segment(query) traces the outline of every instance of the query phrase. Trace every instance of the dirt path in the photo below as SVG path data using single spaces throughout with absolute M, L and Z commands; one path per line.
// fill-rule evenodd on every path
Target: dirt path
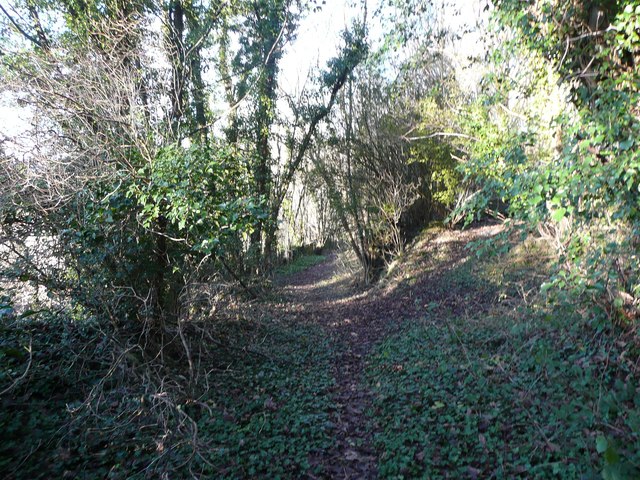
M 336 353 L 333 358 L 332 372 L 335 382 L 332 393 L 334 409 L 332 413 L 333 437 L 335 441 L 333 448 L 312 459 L 312 464 L 321 466 L 321 478 L 375 478 L 377 474 L 377 457 L 373 444 L 372 434 L 368 427 L 367 411 L 371 404 L 371 394 L 363 386 L 363 375 L 367 356 L 372 346 L 384 336 L 384 326 L 366 303 L 366 294 L 354 293 L 348 282 L 334 279 L 337 259 L 332 255 L 327 261 L 290 278 L 283 291 L 288 301 L 301 317 L 323 326 L 332 340 L 333 348 Z
M 348 279 L 336 278 L 337 256 L 331 256 L 323 263 L 289 277 L 281 287 L 290 314 L 301 320 L 321 325 L 330 337 L 335 351 L 332 368 L 335 383 L 332 394 L 335 407 L 332 416 L 334 447 L 312 459 L 312 463 L 320 467 L 321 478 L 371 479 L 377 477 L 378 452 L 374 449 L 372 425 L 368 413 L 372 404 L 372 393 L 365 388 L 364 375 L 371 349 L 405 322 L 420 316 L 425 305 L 433 301 L 456 304 L 456 292 L 438 290 L 438 278 L 454 265 L 466 259 L 469 253 L 464 247 L 469 241 L 496 233 L 496 227 L 482 227 L 470 231 L 439 233 L 437 243 L 427 242 L 412 251 L 422 259 L 413 263 L 419 270 L 403 274 L 411 276 L 411 283 L 399 278 L 365 292 L 354 291 Z

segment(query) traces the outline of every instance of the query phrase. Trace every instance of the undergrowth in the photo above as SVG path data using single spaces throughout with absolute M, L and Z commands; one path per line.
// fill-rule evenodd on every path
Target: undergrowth
M 60 316 L 46 315 L 22 320 L 3 318 L 0 346 L 0 389 L 4 390 L 0 418 L 3 441 L 0 447 L 0 470 L 5 478 L 28 479 L 69 478 L 157 478 L 168 473 L 184 479 L 195 475 L 213 478 L 249 477 L 268 472 L 288 477 L 313 470 L 312 453 L 327 447 L 329 399 L 326 391 L 332 382 L 327 366 L 329 348 L 318 329 L 265 321 L 232 320 L 193 326 L 184 332 L 195 371 L 190 376 L 186 357 L 170 342 L 163 354 L 165 363 L 143 363 L 140 349 L 119 345 L 113 332 L 96 322 L 76 322 Z
M 467 320 L 456 320 L 452 333 L 436 317 L 384 342 L 378 351 L 369 373 L 369 379 L 376 396 L 374 415 L 382 430 L 375 441 L 382 452 L 380 471 L 383 478 L 426 476 L 430 478 L 599 478 L 603 468 L 618 475 L 604 478 L 638 478 L 640 461 L 638 432 L 640 427 L 640 399 L 635 382 L 627 378 L 634 369 L 620 357 L 622 350 L 615 342 L 603 336 L 588 337 L 580 329 L 561 331 L 552 326 L 512 324 L 499 318 L 493 327 L 472 328 Z
M 218 374 L 202 400 L 210 407 L 209 413 L 201 417 L 199 424 L 201 434 L 206 437 L 211 447 L 204 459 L 203 473 L 220 478 L 253 478 L 267 475 L 271 477 L 295 477 L 314 471 L 313 454 L 330 446 L 329 427 L 329 413 L 332 406 L 329 390 L 333 382 L 328 366 L 331 354 L 327 341 L 319 329 L 307 326 L 274 324 L 265 326 L 261 333 L 265 345 L 269 347 L 267 356 L 248 355 L 243 358 L 237 358 Z
M 417 243 L 385 285 L 422 309 L 418 318 L 404 320 L 391 337 L 381 338 L 367 358 L 363 388 L 372 393 L 370 419 L 381 478 L 540 478 L 628 480 L 640 478 L 640 393 L 637 368 L 640 351 L 635 337 L 568 304 L 547 304 L 539 289 L 553 262 L 543 242 L 523 242 L 507 251 L 483 252 L 484 261 L 464 251 L 465 237 L 441 232 L 425 244 Z M 287 315 L 270 317 L 268 305 L 258 303 L 230 308 L 228 317 L 185 322 L 177 331 L 167 331 L 167 344 L 153 359 L 138 343 L 121 341 L 132 336 L 91 319 L 80 321 L 60 313 L 33 312 L 20 318 L 0 316 L 0 426 L 4 440 L 0 446 L 0 470 L 5 478 L 135 478 L 296 478 L 322 475 L 321 452 L 332 449 L 335 380 L 331 369 L 340 348 L 321 326 Z M 497 244 L 479 242 L 476 246 L 491 248 Z
M 2 318 L 0 348 L 1 369 L 0 380 L 3 388 L 0 422 L 4 440 L 0 446 L 0 470 L 6 478 L 44 479 L 55 478 L 142 478 L 146 475 L 173 468 L 189 454 L 187 445 L 173 445 L 170 456 L 164 454 L 163 441 L 171 446 L 177 434 L 183 434 L 183 421 L 172 404 L 180 401 L 175 384 L 168 376 L 162 380 L 148 377 L 159 372 L 150 365 L 140 368 L 138 350 L 118 343 L 111 329 L 91 320 L 75 321 L 64 315 L 43 312 L 25 319 Z
M 592 318 L 585 318 L 566 306 L 544 306 L 532 291 L 549 265 L 541 246 L 525 244 L 510 253 L 483 261 L 468 261 L 444 274 L 436 287 L 464 303 L 463 308 L 444 297 L 425 306 L 423 318 L 408 325 L 402 332 L 386 339 L 374 352 L 366 380 L 374 395 L 371 423 L 380 457 L 380 476 L 384 478 L 491 478 L 634 479 L 640 477 L 640 392 L 637 383 L 636 352 L 630 341 Z

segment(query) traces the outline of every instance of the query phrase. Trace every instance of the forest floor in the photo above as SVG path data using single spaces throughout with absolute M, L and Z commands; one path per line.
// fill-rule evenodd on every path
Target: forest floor
M 333 346 L 331 371 L 334 383 L 329 391 L 333 405 L 330 418 L 332 442 L 331 447 L 313 456 L 311 465 L 319 467 L 319 476 L 326 478 L 374 478 L 378 476 L 378 454 L 373 434 L 379 435 L 380 424 L 370 418 L 374 405 L 375 388 L 367 380 L 366 374 L 373 366 L 373 350 L 387 339 L 400 332 L 403 325 L 423 319 L 426 311 L 437 305 L 464 308 L 460 300 L 460 294 L 476 293 L 475 304 L 492 303 L 494 298 L 484 295 L 479 288 L 471 292 L 462 292 L 457 289 L 441 288 L 443 276 L 458 264 L 468 259 L 469 252 L 464 249 L 471 240 L 494 235 L 500 227 L 491 226 L 464 232 L 440 232 L 435 244 L 430 243 L 437 238 L 435 232 L 425 238 L 412 252 L 411 261 L 404 260 L 403 276 L 367 291 L 354 290 L 351 277 L 347 274 L 340 275 L 337 255 L 330 255 L 326 262 L 280 280 L 281 291 L 284 297 L 287 315 L 295 315 L 295 319 L 321 326 Z M 391 368 L 401 372 L 405 368 L 398 363 Z M 406 270 L 410 263 L 414 271 Z
M 511 242 L 509 253 L 490 252 L 497 246 L 486 241 L 501 233 L 502 226 L 487 225 L 464 231 L 429 230 L 421 234 L 378 286 L 365 290 L 354 288 L 351 276 L 340 273 L 338 256 L 330 254 L 325 261 L 302 271 L 277 278 L 274 298 L 255 307 L 272 329 L 262 339 L 270 359 L 247 373 L 261 379 L 239 393 L 241 404 L 253 403 L 252 409 L 223 409 L 230 423 L 221 428 L 234 428 L 242 434 L 222 442 L 231 447 L 210 460 L 231 477 L 358 478 L 612 478 L 640 478 L 640 396 L 637 357 L 629 356 L 629 339 L 587 319 L 571 305 L 549 307 L 540 299 L 540 285 L 549 275 L 551 257 L 544 241 Z M 274 367 L 267 381 L 265 363 Z M 475 255 L 484 250 L 484 261 Z M 201 426 L 206 430 L 209 418 Z
M 420 234 L 374 287 L 357 287 L 338 254 L 302 258 L 280 271 L 267 298 L 231 307 L 226 320 L 204 321 L 196 330 L 212 339 L 194 362 L 204 381 L 192 386 L 188 397 L 171 399 L 166 393 L 140 393 L 143 386 L 116 382 L 110 387 L 69 349 L 65 339 L 72 334 L 101 348 L 101 336 L 90 328 L 85 332 L 74 323 L 39 322 L 30 327 L 35 352 L 33 369 L 43 370 L 12 397 L 1 400 L 0 427 L 9 439 L 0 446 L 0 470 L 5 478 L 141 478 L 477 479 L 538 478 L 623 480 L 640 478 L 640 349 L 637 334 L 619 329 L 565 300 L 540 294 L 540 285 L 551 275 L 552 256 L 544 240 L 497 240 L 504 228 L 498 225 L 484 225 L 461 231 L 429 229 Z M 81 386 L 92 389 L 98 380 L 105 389 L 90 407 L 101 414 L 73 416 L 83 397 Z M 166 402 L 166 424 L 159 424 L 147 404 Z M 170 378 L 187 380 L 186 361 L 179 361 Z M 190 439 L 180 435 L 180 428 L 190 425 Z

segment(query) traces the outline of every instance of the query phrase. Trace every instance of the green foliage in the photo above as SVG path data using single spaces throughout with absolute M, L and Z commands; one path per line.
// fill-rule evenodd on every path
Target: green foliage
M 256 338 L 267 339 L 269 357 L 265 358 L 249 354 L 243 360 L 235 356 L 225 371 L 218 376 L 215 388 L 211 388 L 203 400 L 211 409 L 210 414 L 203 414 L 199 422 L 199 430 L 210 446 L 202 468 L 205 474 L 221 478 L 257 477 L 261 476 L 292 478 L 312 474 L 315 468 L 310 462 L 312 453 L 327 450 L 331 446 L 329 413 L 332 407 L 329 391 L 333 381 L 330 374 L 331 348 L 320 330 L 308 326 L 292 325 L 287 326 L 273 324 L 251 329 Z
M 523 204 L 533 208 L 527 210 L 527 214 L 531 215 L 535 213 L 538 202 L 536 191 L 539 187 L 527 164 L 524 146 L 527 135 L 523 133 L 506 132 L 505 129 L 492 125 L 482 103 L 471 106 L 471 111 L 480 115 L 480 119 L 471 117 L 463 120 L 478 139 L 471 146 L 470 160 L 459 165 L 459 169 L 467 183 L 478 185 L 479 189 L 474 197 L 463 205 L 456 214 L 465 213 L 467 223 L 487 213 L 495 211 L 499 202 L 509 201 L 510 212 L 515 213 Z
M 185 148 L 175 144 L 160 150 L 153 163 L 140 168 L 137 173 L 137 179 L 128 189 L 127 196 L 136 200 L 140 209 L 138 219 L 144 228 L 151 229 L 161 219 L 166 219 L 172 235 L 182 240 L 194 251 L 205 253 L 224 253 L 224 243 L 240 235 L 248 236 L 256 219 L 263 218 L 263 211 L 258 202 L 247 196 L 248 187 L 247 183 L 248 175 L 230 149 L 221 146 L 195 145 Z
M 374 393 L 372 420 L 379 430 L 375 440 L 380 456 L 380 476 L 384 478 L 575 478 L 636 478 L 639 473 L 638 406 L 640 399 L 633 373 L 633 361 L 624 360 L 626 345 L 607 335 L 599 335 L 576 318 L 558 310 L 542 316 L 529 309 L 502 311 L 498 308 L 463 316 L 455 315 L 448 306 L 433 302 L 425 306 L 425 318 L 387 339 L 377 347 L 367 372 L 368 384 Z M 461 300 L 481 288 L 483 295 L 505 301 L 518 295 L 519 290 L 502 290 L 531 280 L 533 271 L 528 258 L 517 255 L 512 259 L 501 257 L 483 266 L 465 264 L 450 272 L 437 283 L 437 288 L 447 292 L 459 291 Z M 528 255 L 538 262 L 539 253 L 533 249 Z
M 450 129 L 449 119 L 443 118 L 449 113 L 441 104 L 436 96 L 428 96 L 421 100 L 419 111 L 420 121 L 420 128 L 415 131 L 415 139 L 412 143 L 411 150 L 411 161 L 420 163 L 426 167 L 425 178 L 422 188 L 424 191 L 423 195 L 430 197 L 434 204 L 433 208 L 448 211 L 453 208 L 460 185 L 461 176 L 456 167 L 457 163 L 452 155 L 456 151 L 455 146 L 438 138 L 437 133 L 444 133 Z M 449 92 L 453 99 L 455 92 Z
M 363 62 L 367 57 L 369 50 L 365 35 L 365 26 L 358 24 L 353 27 L 353 31 L 346 29 L 342 32 L 342 37 L 344 44 L 340 56 L 330 59 L 327 65 L 327 69 L 322 76 L 322 83 L 327 87 L 334 89 L 339 89 L 345 82 L 348 76 L 352 73 L 356 66 Z
M 144 315 L 143 306 L 135 301 L 135 296 L 126 295 L 118 301 L 112 301 L 120 296 L 120 292 L 111 290 L 112 285 L 135 287 L 140 294 L 150 287 L 153 277 L 161 267 L 153 260 L 154 240 L 140 228 L 135 219 L 136 204 L 122 192 L 114 192 L 108 197 L 110 185 L 96 185 L 93 191 L 86 190 L 80 193 L 59 213 L 61 217 L 48 219 L 60 226 L 59 237 L 65 248 L 59 253 L 70 269 L 58 273 L 48 281 L 43 282 L 54 294 L 59 293 L 59 288 L 72 287 L 71 300 L 87 309 L 87 315 L 112 316 L 122 321 L 135 319 L 138 314 Z
M 637 107 L 640 101 L 637 63 L 640 44 L 637 33 L 640 11 L 638 2 L 608 2 L 598 5 L 568 1 L 552 7 L 551 2 L 539 1 L 523 9 L 520 2 L 501 1 L 496 12 L 498 27 L 515 41 L 502 44 L 495 49 L 493 73 L 486 78 L 486 96 L 472 109 L 480 114 L 462 115 L 461 124 L 479 140 L 470 144 L 470 161 L 461 166 L 467 184 L 478 186 L 477 194 L 462 208 L 469 221 L 488 209 L 494 210 L 502 204 L 508 214 L 532 227 L 541 223 L 551 225 L 561 246 L 562 262 L 567 271 L 550 283 L 603 307 L 610 319 L 619 320 L 612 312 L 625 294 L 637 298 L 640 283 L 636 236 L 640 225 L 638 197 L 640 156 L 636 139 L 640 133 L 640 123 Z M 514 55 L 531 68 L 523 70 L 503 60 Z M 530 97 L 513 105 L 503 103 L 514 94 Z M 632 318 L 635 314 L 626 301 L 622 317 Z M 596 17 L 600 19 L 597 30 L 591 25 Z
M 376 417 L 381 418 L 383 431 L 377 439 L 378 448 L 388 453 L 381 460 L 381 474 L 386 478 L 414 477 L 447 478 L 448 473 L 464 477 L 474 470 L 481 477 L 511 478 L 531 475 L 536 478 L 596 478 L 603 462 L 595 455 L 597 431 L 608 430 L 609 413 L 598 413 L 598 409 L 609 404 L 625 419 L 627 428 L 633 428 L 638 419 L 635 403 L 619 399 L 620 391 L 613 387 L 600 398 L 601 380 L 611 385 L 615 378 L 613 370 L 602 370 L 597 359 L 599 345 L 575 345 L 577 338 L 565 333 L 558 339 L 557 332 L 549 331 L 533 345 L 528 334 L 514 325 L 500 325 L 495 329 L 460 330 L 456 321 L 457 336 L 452 336 L 444 327 L 433 324 L 412 329 L 384 343 L 380 349 L 370 373 L 377 397 L 375 405 Z M 635 479 L 638 445 L 628 433 L 622 447 L 610 447 L 603 451 L 606 472 L 615 468 L 627 473 L 622 478 Z M 508 343 L 495 351 L 486 347 L 503 341 L 504 327 L 511 328 Z M 622 384 L 622 392 L 635 389 L 628 384 Z M 465 355 L 460 343 L 469 351 L 469 358 Z
M 74 286 L 72 298 L 88 309 L 87 313 L 122 319 L 158 315 L 157 307 L 144 302 L 145 296 L 159 287 L 163 290 L 155 293 L 167 299 L 163 307 L 169 316 L 177 305 L 171 303 L 188 278 L 189 270 L 209 256 L 224 255 L 238 239 L 248 236 L 254 223 L 262 214 L 259 203 L 244 194 L 246 174 L 238 166 L 240 162 L 223 149 L 214 150 L 206 146 L 193 146 L 187 149 L 177 146 L 171 146 L 160 150 L 154 162 L 140 167 L 135 178 L 123 176 L 117 184 L 97 184 L 81 192 L 53 218 L 47 220 L 59 225 L 64 257 L 69 270 L 57 281 Z M 53 280 L 48 286 L 55 291 L 59 288 Z M 115 291 L 114 286 L 131 291 Z M 159 259 L 159 248 L 164 250 Z M 160 277 L 163 284 L 157 285 Z

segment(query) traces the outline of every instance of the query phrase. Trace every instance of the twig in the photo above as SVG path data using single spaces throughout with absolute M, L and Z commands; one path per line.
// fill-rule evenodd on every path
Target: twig
M 527 120 L 526 116 L 519 114 L 518 113 L 513 111 L 501 103 L 498 103 L 499 108 L 500 107 L 506 112 L 511 115 L 526 121 Z
M 184 322 L 180 321 L 178 323 L 178 331 L 180 338 L 185 350 L 189 366 L 189 370 L 191 381 L 195 380 L 194 379 L 194 372 L 193 363 L 189 347 L 185 338 L 182 326 Z
M 32 348 L 32 339 L 30 339 L 29 347 L 26 349 L 29 353 L 29 360 L 26 368 L 22 375 L 14 380 L 10 386 L 0 392 L 0 396 L 4 395 L 12 390 L 25 378 L 29 371 L 32 364 L 33 357 Z
M 451 335 L 455 337 L 460 345 L 466 358 L 467 362 L 469 366 L 469 370 L 473 377 L 478 381 L 478 377 L 472 366 L 472 363 L 467 349 L 465 345 L 451 324 L 447 316 L 443 314 L 443 320 L 445 324 Z
M 240 277 L 230 268 L 223 258 L 219 257 L 220 261 L 229 274 L 241 285 L 246 292 L 250 294 L 253 299 L 259 299 L 259 297 L 252 289 L 248 287 Z
M 207 332 L 207 336 L 211 342 L 220 347 L 229 350 L 233 350 L 240 351 L 262 357 L 270 361 L 274 361 L 274 359 L 265 354 L 261 352 L 250 349 L 246 347 L 237 347 L 230 345 L 224 343 L 213 338 L 210 332 Z
M 450 132 L 436 132 L 431 134 L 422 136 L 408 137 L 402 137 L 408 141 L 413 141 L 417 140 L 428 139 L 438 137 L 455 137 L 468 139 L 476 141 L 480 140 L 476 137 L 462 133 Z

